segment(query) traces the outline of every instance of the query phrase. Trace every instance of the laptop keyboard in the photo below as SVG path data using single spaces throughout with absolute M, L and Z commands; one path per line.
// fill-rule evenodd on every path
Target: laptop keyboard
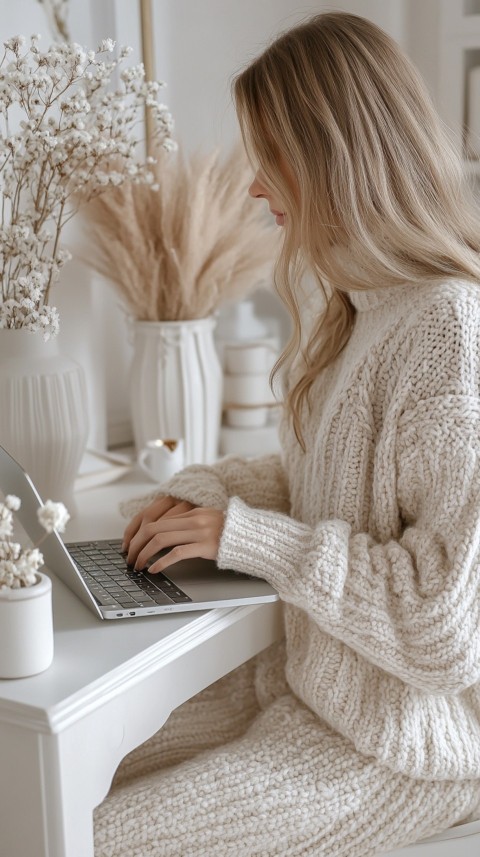
M 121 552 L 121 540 L 84 542 L 65 545 L 88 588 L 100 606 L 107 607 L 131 609 L 176 603 L 191 602 L 191 598 L 163 573 L 151 575 L 144 572 L 137 572 L 127 565 L 125 556 Z

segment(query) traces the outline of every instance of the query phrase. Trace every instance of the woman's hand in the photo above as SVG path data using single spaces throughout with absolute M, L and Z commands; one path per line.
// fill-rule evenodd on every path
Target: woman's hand
M 216 509 L 196 507 L 187 502 L 168 496 L 154 501 L 131 520 L 124 534 L 123 548 L 127 552 L 127 563 L 137 569 L 143 569 L 151 557 L 162 549 L 171 548 L 168 553 L 151 565 L 148 572 L 153 573 L 161 571 L 181 559 L 200 557 L 208 559 L 216 559 L 224 523 L 224 513 Z
M 131 541 L 141 528 L 145 524 L 153 522 L 164 516 L 176 512 L 184 512 L 195 508 L 192 504 L 178 499 L 171 496 L 164 496 L 156 499 L 134 516 L 124 531 L 122 546 L 122 552 L 128 552 L 128 557 L 129 565 L 131 556 L 130 551 Z

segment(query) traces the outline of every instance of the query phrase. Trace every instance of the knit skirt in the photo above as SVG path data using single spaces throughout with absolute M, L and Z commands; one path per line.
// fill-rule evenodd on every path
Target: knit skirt
M 399 847 L 442 830 L 465 818 L 479 802 L 479 782 L 420 782 L 393 772 L 357 752 L 352 743 L 329 727 L 291 693 L 283 679 L 272 681 L 265 668 L 260 683 L 258 666 L 252 660 L 175 710 L 163 728 L 150 740 L 125 758 L 116 775 L 109 795 L 95 811 L 95 857 L 247 857 L 291 857 L 304 854 L 313 857 L 368 857 Z

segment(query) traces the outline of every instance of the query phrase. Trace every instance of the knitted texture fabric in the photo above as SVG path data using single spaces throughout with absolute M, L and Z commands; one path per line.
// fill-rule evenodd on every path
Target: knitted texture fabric
M 252 659 L 214 684 L 207 687 L 186 704 L 180 706 L 155 736 L 126 756 L 117 770 L 112 784 L 112 788 L 122 787 L 145 774 L 176 765 L 187 760 L 202 751 L 221 744 L 225 744 L 242 735 L 260 711 L 260 707 L 255 690 L 255 674 L 259 665 Z
M 316 380 L 302 422 L 307 452 L 302 451 L 287 418 L 282 425 L 282 455 L 244 461 L 232 456 L 211 467 L 191 466 L 161 488 L 164 493 L 227 512 L 217 564 L 264 577 L 278 590 L 284 603 L 286 644 L 266 655 L 278 685 L 277 692 L 263 685 L 261 670 L 255 676 L 255 690 L 260 710 L 243 734 L 210 748 L 167 770 L 144 773 L 114 791 L 97 815 L 98 854 L 223 855 L 231 850 L 238 855 L 370 855 L 412 841 L 462 819 L 479 801 L 480 751 L 480 286 L 451 281 L 421 286 L 414 285 L 350 294 L 357 311 L 351 338 L 339 356 Z M 148 812 L 170 811 L 181 831 L 181 846 L 173 846 L 152 822 L 141 850 L 123 847 L 130 809 L 148 805 Z M 130 516 L 143 504 L 130 502 L 123 510 Z M 108 851 L 109 835 L 119 845 Z
M 290 693 L 279 698 L 257 716 L 244 735 L 216 749 L 206 751 L 177 766 L 139 776 L 116 788 L 95 813 L 95 857 L 255 857 L 294 857 L 369 857 L 432 834 L 465 816 L 474 801 L 475 783 L 469 780 L 462 787 L 450 781 L 417 781 L 392 772 L 353 750 L 350 742 L 323 722 Z M 190 714 L 190 733 L 198 706 L 195 699 L 185 704 L 182 720 L 185 727 Z M 215 704 L 212 712 L 218 717 L 219 711 Z

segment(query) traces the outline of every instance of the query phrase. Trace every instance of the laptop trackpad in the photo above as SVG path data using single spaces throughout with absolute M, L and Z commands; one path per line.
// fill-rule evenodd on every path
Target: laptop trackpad
M 182 560 L 165 569 L 165 575 L 171 580 L 194 601 L 217 601 L 237 598 L 259 596 L 267 596 L 274 593 L 272 587 L 262 579 L 231 570 L 218 569 L 215 561 L 201 558 Z M 162 554 L 152 557 L 151 564 L 161 555 L 167 553 L 163 550 Z M 155 581 L 155 574 L 147 576 Z
M 215 581 L 218 582 L 225 578 L 225 573 L 219 569 L 214 561 L 201 558 L 195 558 L 191 559 L 181 560 L 166 568 L 163 573 L 181 588 L 187 585 L 202 584 Z M 243 579 L 244 575 L 238 575 L 234 572 L 226 572 L 227 576 L 232 575 Z M 155 573 L 148 575 L 154 582 L 155 579 Z M 152 557 L 151 564 L 158 558 L 158 554 L 157 557 Z
M 228 569 L 219 569 L 215 561 L 213 560 L 201 558 L 192 558 L 190 559 L 180 560 L 165 569 L 163 573 L 179 585 L 181 581 L 188 583 L 197 584 L 203 582 L 209 582 L 213 580 L 220 581 L 230 578 L 241 580 L 258 580 L 259 578 L 246 574 Z M 170 549 L 165 549 L 152 556 L 148 563 L 148 567 L 154 564 L 160 558 L 166 555 Z M 149 575 L 154 580 L 155 574 Z

